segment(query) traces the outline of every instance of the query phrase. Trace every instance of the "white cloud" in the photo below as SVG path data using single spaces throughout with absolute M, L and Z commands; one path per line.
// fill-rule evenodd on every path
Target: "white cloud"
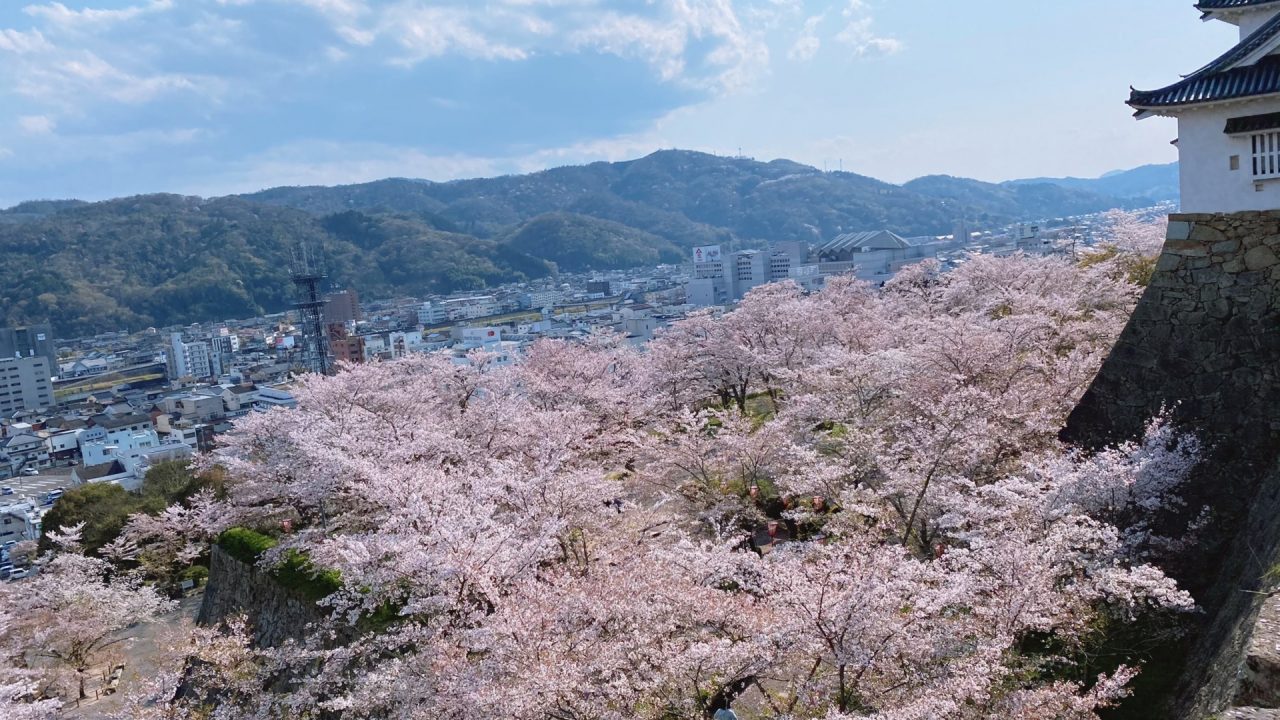
M 0 29 L 0 50 L 6 51 L 22 55 L 48 51 L 53 47 L 38 30 L 26 32 L 10 29 Z
M 891 37 L 878 35 L 873 29 L 873 20 L 866 2 L 862 0 L 850 0 L 842 13 L 847 22 L 846 26 L 835 37 L 836 41 L 851 47 L 857 56 L 897 54 L 903 47 L 901 41 Z
M 173 0 L 152 0 L 148 4 L 132 6 L 116 9 L 104 9 L 86 8 L 79 10 L 70 9 L 60 2 L 54 2 L 43 5 L 29 5 L 23 8 L 26 14 L 58 25 L 71 26 L 85 24 L 100 30 L 103 24 L 132 19 L 144 14 L 168 10 L 173 7 Z
M 92 98 L 103 98 L 126 104 L 142 104 L 169 92 L 201 90 L 210 94 L 221 84 L 213 79 L 170 73 L 141 75 L 125 72 L 92 52 L 83 51 L 68 53 L 53 52 L 47 57 L 26 65 L 14 84 L 14 91 L 28 98 L 67 109 L 80 109 L 85 101 Z
M 55 131 L 57 124 L 55 119 L 49 116 L 43 115 L 28 115 L 18 117 L 18 124 L 22 131 L 30 135 L 50 135 Z
M 817 35 L 818 28 L 825 18 L 823 14 L 806 19 L 800 36 L 787 54 L 791 60 L 806 61 L 811 60 L 821 47 L 821 41 Z
M 524 60 L 529 54 L 527 50 L 497 39 L 493 34 L 482 31 L 475 24 L 478 13 L 460 8 L 403 6 L 388 11 L 382 16 L 376 34 L 392 37 L 404 52 L 392 61 L 402 65 L 413 65 L 428 59 L 450 54 L 488 60 Z

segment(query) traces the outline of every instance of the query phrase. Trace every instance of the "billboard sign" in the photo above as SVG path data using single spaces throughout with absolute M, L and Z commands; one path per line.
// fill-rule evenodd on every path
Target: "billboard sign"
M 717 262 L 721 260 L 721 250 L 719 245 L 714 245 L 710 246 L 705 246 L 694 248 L 694 262 L 698 263 Z

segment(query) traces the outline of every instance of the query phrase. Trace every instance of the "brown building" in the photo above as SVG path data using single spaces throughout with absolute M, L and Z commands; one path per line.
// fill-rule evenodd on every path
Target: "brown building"
M 362 337 L 350 335 L 347 331 L 346 325 L 341 323 L 328 324 L 329 343 L 331 355 L 335 361 L 358 363 L 363 362 L 365 353 L 365 342 Z
M 326 304 L 324 310 L 324 321 L 326 325 L 338 323 L 342 324 L 360 321 L 361 317 L 357 292 L 353 289 L 348 289 L 341 292 L 332 294 L 326 297 Z

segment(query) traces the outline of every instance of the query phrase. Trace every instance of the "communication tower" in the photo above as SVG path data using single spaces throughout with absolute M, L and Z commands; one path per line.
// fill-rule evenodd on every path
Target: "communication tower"
M 292 306 L 298 311 L 299 323 L 303 336 L 303 365 L 312 372 L 328 375 L 332 367 L 328 341 L 323 318 L 326 303 L 321 286 L 326 277 L 307 245 L 303 242 L 295 252 L 291 276 L 297 298 Z

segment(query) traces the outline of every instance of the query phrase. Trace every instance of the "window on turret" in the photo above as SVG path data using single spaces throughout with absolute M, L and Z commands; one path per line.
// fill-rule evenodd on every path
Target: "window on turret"
M 1253 176 L 1257 178 L 1280 177 L 1280 132 L 1255 133 L 1251 136 L 1252 144 L 1252 164 Z

